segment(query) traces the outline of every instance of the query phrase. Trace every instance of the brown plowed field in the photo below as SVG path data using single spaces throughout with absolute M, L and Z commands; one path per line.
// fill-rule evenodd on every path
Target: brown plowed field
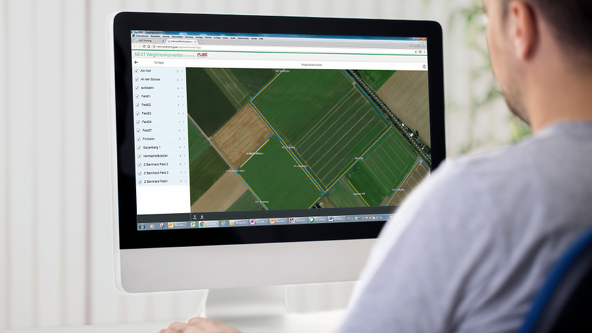
M 225 211 L 247 190 L 246 186 L 235 173 L 227 172 L 198 199 L 191 207 L 191 212 L 212 212 Z
M 233 168 L 237 168 L 250 156 L 246 153 L 255 151 L 274 133 L 254 109 L 249 102 L 221 128 L 211 138 L 212 142 Z
M 334 207 L 333 203 L 330 202 L 327 197 L 323 197 L 319 202 L 322 207 L 325 208 L 334 208 Z
M 413 130 L 417 130 L 421 138 L 430 146 L 429 117 L 428 71 L 396 71 L 376 93 L 380 98 L 399 119 L 410 126 Z
M 389 204 L 389 206 L 396 206 L 400 205 L 404 200 L 424 179 L 428 177 L 429 173 L 429 168 L 423 162 L 419 162 L 411 172 L 401 186 L 400 189 Z

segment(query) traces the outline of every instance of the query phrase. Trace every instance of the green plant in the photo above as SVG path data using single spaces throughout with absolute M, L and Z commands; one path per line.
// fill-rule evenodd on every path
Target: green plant
M 467 152 L 473 149 L 475 144 L 471 129 L 474 124 L 477 113 L 482 112 L 486 106 L 503 98 L 503 95 L 494 76 L 485 39 L 486 23 L 486 16 L 481 0 L 465 0 L 459 8 L 452 11 L 449 18 L 450 28 L 457 24 L 461 24 L 463 33 L 463 41 L 468 47 L 472 51 L 477 55 L 479 65 L 470 70 L 471 80 L 473 84 L 470 92 L 471 96 L 468 113 L 469 117 L 468 126 L 470 126 L 469 137 L 466 144 L 461 148 L 461 152 Z M 511 128 L 512 138 L 508 141 L 513 142 L 518 141 L 531 134 L 529 126 L 519 118 L 508 112 L 508 124 Z M 427 4 L 431 0 L 426 0 Z M 450 0 L 448 2 L 452 5 Z

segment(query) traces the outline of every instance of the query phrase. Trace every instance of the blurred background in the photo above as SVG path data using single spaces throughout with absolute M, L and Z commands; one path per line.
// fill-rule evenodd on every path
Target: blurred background
M 108 116 L 109 87 L 107 67 L 107 16 L 118 11 L 146 11 L 404 19 L 436 20 L 443 26 L 445 78 L 447 154 L 453 159 L 462 154 L 487 151 L 529 136 L 528 128 L 509 113 L 496 85 L 489 65 L 484 33 L 485 23 L 480 0 L 289 0 L 0 0 L 0 328 L 18 328 L 64 326 L 186 319 L 193 315 L 205 293 L 201 291 L 132 295 L 119 293 L 114 286 Z M 354 282 L 292 286 L 287 292 L 293 309 L 304 312 L 333 309 L 346 306 Z

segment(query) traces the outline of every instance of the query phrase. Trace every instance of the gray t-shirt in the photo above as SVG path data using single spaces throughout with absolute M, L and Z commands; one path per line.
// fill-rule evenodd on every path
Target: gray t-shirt
M 516 332 L 522 324 L 533 299 L 554 262 L 577 236 L 592 225 L 592 122 L 562 122 L 543 128 L 537 135 L 516 145 L 490 153 L 445 162 L 411 194 L 384 228 L 373 249 L 349 308 L 337 332 L 343 333 L 395 332 L 399 333 L 472 332 L 487 333 Z

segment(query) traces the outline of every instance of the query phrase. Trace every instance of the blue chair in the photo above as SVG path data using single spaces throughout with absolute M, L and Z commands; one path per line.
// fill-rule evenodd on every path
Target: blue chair
M 548 278 L 536 297 L 530 311 L 527 315 L 525 322 L 519 333 L 540 333 L 563 332 L 570 333 L 585 332 L 592 333 L 592 228 L 575 241 L 559 259 L 552 269 Z

